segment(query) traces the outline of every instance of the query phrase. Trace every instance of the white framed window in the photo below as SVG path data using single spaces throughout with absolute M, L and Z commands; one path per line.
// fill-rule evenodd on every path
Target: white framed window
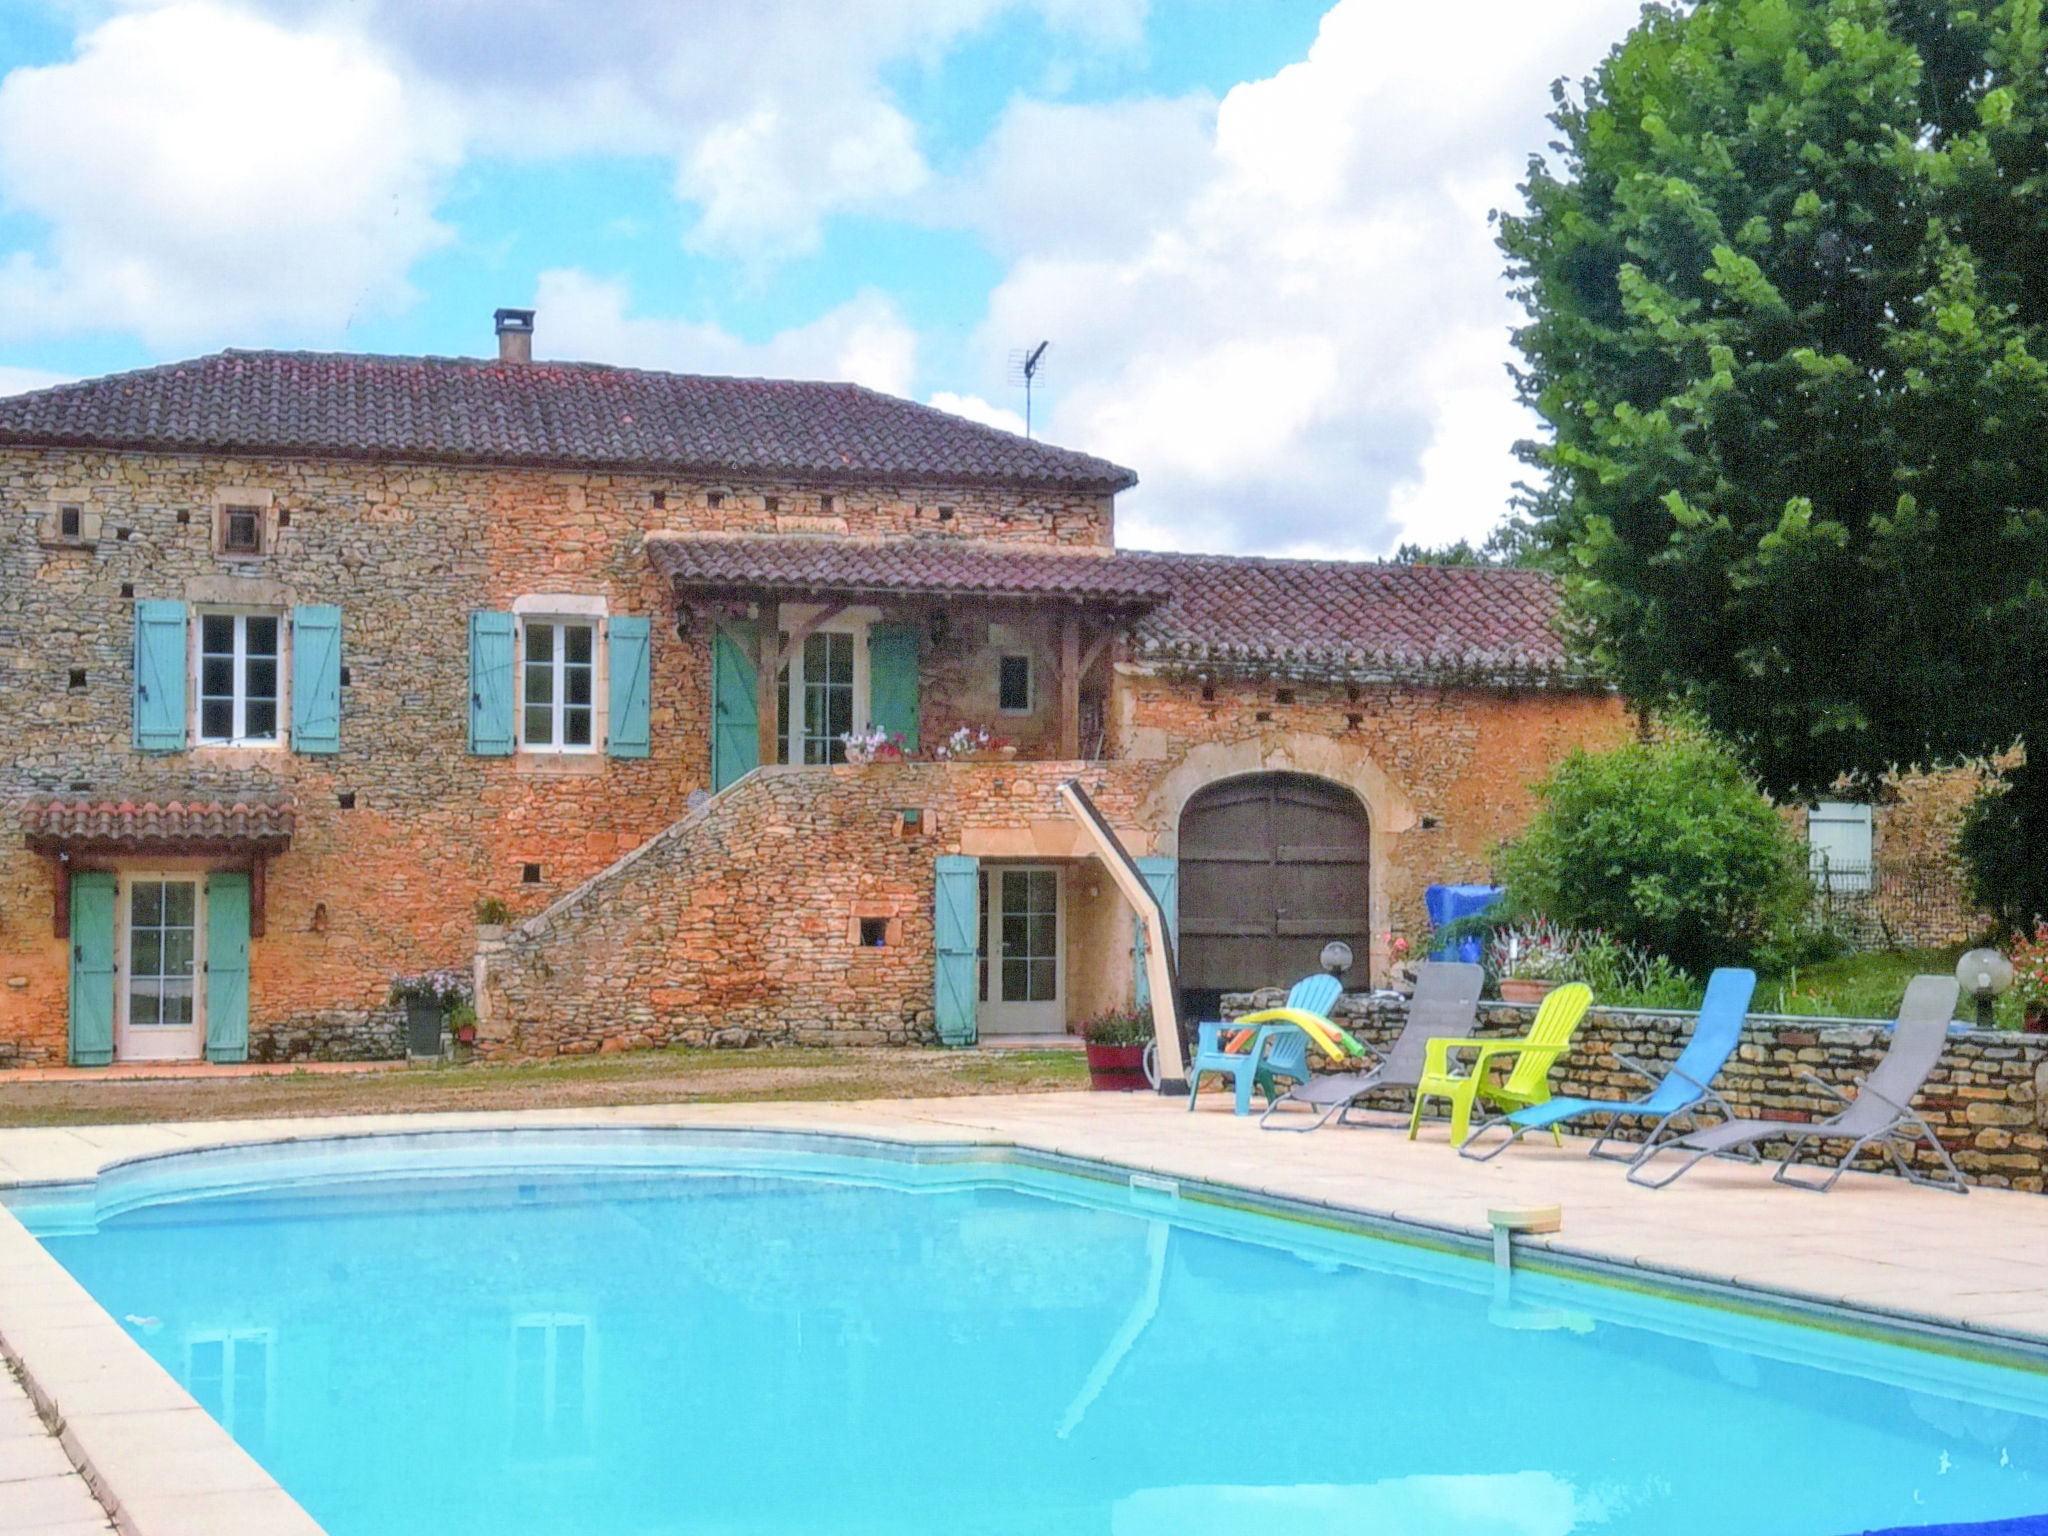
M 242 747 L 280 746 L 283 741 L 285 690 L 284 624 L 281 612 L 258 610 L 201 610 L 195 628 L 196 738 L 203 745 Z
M 781 671 L 778 681 L 779 762 L 816 765 L 846 762 L 844 735 L 867 728 L 869 721 L 869 660 L 866 636 L 869 625 L 879 616 L 875 610 L 850 609 L 812 631 Z M 802 623 L 817 609 L 785 604 L 781 611 L 780 643 L 786 646 L 791 627 Z
M 1035 707 L 1035 680 L 1032 656 L 1028 653 L 1003 653 L 998 660 L 998 709 L 1000 713 L 1018 715 L 1031 714 Z
M 1868 804 L 1822 800 L 1809 809 L 1807 827 L 1810 876 L 1816 884 L 1837 892 L 1867 892 L 1873 888 L 1874 843 L 1872 809 Z
M 520 745 L 527 750 L 573 753 L 595 752 L 600 738 L 597 701 L 599 637 L 599 621 L 585 617 L 528 616 L 522 620 L 520 640 Z

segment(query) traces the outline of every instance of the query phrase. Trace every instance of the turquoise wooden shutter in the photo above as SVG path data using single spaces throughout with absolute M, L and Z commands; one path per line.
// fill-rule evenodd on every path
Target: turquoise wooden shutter
M 326 604 L 295 607 L 292 613 L 292 649 L 290 687 L 292 702 L 292 747 L 297 753 L 330 754 L 339 751 L 341 609 Z
M 135 603 L 134 707 L 133 737 L 136 750 L 147 752 L 176 752 L 186 748 L 187 607 L 180 601 L 141 600 Z
M 608 679 L 607 752 L 614 758 L 647 758 L 650 754 L 650 622 L 643 616 L 617 616 L 608 621 Z
M 1138 857 L 1134 861 L 1167 916 L 1169 942 L 1177 944 L 1177 860 L 1169 857 Z M 1142 917 L 1134 918 L 1133 950 L 1136 1006 L 1141 1010 L 1150 1008 L 1149 976 L 1146 969 L 1144 953 L 1146 942 L 1145 922 Z
M 980 901 L 978 859 L 969 856 L 943 855 L 935 860 L 935 1022 L 942 1044 L 967 1045 L 975 1043 L 978 989 Z
M 247 1059 L 249 1015 L 250 877 L 246 872 L 210 872 L 206 877 L 206 1054 L 209 1061 L 221 1063 L 241 1062 Z
M 920 698 L 920 632 L 917 626 L 906 624 L 875 624 L 869 630 L 869 719 L 872 726 L 900 738 L 906 751 L 916 751 L 919 746 Z
M 714 636 L 712 694 L 713 720 L 712 765 L 714 790 L 722 790 L 759 764 L 759 725 L 755 686 L 756 624 L 748 622 L 723 625 Z
M 70 932 L 72 947 L 69 994 L 69 1060 L 79 1066 L 107 1065 L 113 1060 L 115 907 L 117 896 L 116 876 L 111 873 L 74 873 L 70 878 Z
M 474 755 L 511 755 L 514 750 L 514 619 L 510 613 L 479 611 L 470 613 L 470 691 L 469 752 Z

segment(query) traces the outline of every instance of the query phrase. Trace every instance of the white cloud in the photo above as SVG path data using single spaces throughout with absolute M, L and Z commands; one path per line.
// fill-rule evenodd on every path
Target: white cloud
M 0 85 L 0 200 L 49 224 L 48 259 L 17 251 L 0 263 L 0 337 L 120 329 L 166 347 L 224 333 L 338 332 L 353 316 L 398 308 L 410 297 L 406 271 L 445 235 L 431 215 L 439 184 L 459 154 L 455 127 L 360 39 L 336 31 L 289 31 L 210 0 L 181 3 L 115 17 L 82 37 L 73 62 L 12 71 Z
M 1053 339 L 1049 437 L 1133 466 L 1143 482 L 1120 506 L 1120 535 L 1131 545 L 1353 555 L 1385 553 L 1404 536 L 1434 542 L 1483 534 L 1500 518 L 1519 468 L 1511 444 L 1533 430 L 1504 373 L 1514 319 L 1486 212 L 1511 203 L 1529 152 L 1548 141 L 1549 81 L 1584 74 L 1635 19 L 1638 0 L 1563 0 L 1538 8 L 1512 0 L 1471 0 L 1458 11 L 1456 69 L 1439 68 L 1449 26 L 1442 10 L 1343 0 L 1325 18 L 1308 58 L 1224 98 L 1198 176 L 1170 158 L 1177 199 L 1140 233 L 1090 242 L 1069 228 L 1033 244 L 993 293 L 978 350 L 993 359 L 1025 337 Z M 1159 126 L 1130 113 L 1087 122 L 1093 161 L 1082 186 L 1126 184 L 1144 199 Z M 1054 185 L 1074 139 L 1043 127 L 1013 153 L 1043 144 L 1047 165 L 1002 171 L 1016 183 Z M 1113 210 L 1097 228 L 1128 229 Z M 1040 107 L 1040 123 L 1075 108 Z M 1085 195 L 1072 205 L 1075 218 L 1091 217 Z
M 47 388 L 71 381 L 73 376 L 36 369 L 12 366 L 0 365 L 0 397 L 14 395 Z
M 814 248 L 822 220 L 836 212 L 873 208 L 917 191 L 931 174 L 916 130 L 882 79 L 890 65 L 935 62 L 964 38 L 1008 10 L 1035 10 L 1055 35 L 1096 49 L 1139 45 L 1147 0 L 760 0 L 606 0 L 601 8 L 548 0 L 249 0 L 295 23 L 343 15 L 403 61 L 408 74 L 459 102 L 473 141 L 482 152 L 519 158 L 591 153 L 661 154 L 675 164 L 675 191 L 699 210 L 689 243 L 703 251 L 764 261 Z
M 762 343 L 750 343 L 714 324 L 629 314 L 630 296 L 625 283 L 603 280 L 573 268 L 541 273 L 537 290 L 536 355 L 684 372 L 747 376 L 844 380 L 899 395 L 908 393 L 916 370 L 917 337 L 891 299 L 869 290 L 808 324 L 783 331 Z
M 978 396 L 941 391 L 932 395 L 927 403 L 937 409 L 989 426 L 1019 435 L 1026 432 L 1026 422 L 1020 413 L 993 404 Z

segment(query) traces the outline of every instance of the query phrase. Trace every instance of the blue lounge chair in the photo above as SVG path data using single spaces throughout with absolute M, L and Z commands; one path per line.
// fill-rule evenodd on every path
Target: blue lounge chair
M 1275 1019 L 1261 1023 L 1262 1014 L 1254 1014 L 1237 1023 L 1201 1023 L 1198 1027 L 1197 1051 L 1189 1073 L 1189 1110 L 1194 1108 L 1200 1078 L 1204 1072 L 1221 1073 L 1233 1078 L 1237 1115 L 1249 1115 L 1254 1085 L 1265 1094 L 1269 1105 L 1280 1095 L 1275 1080 L 1282 1076 L 1296 1082 L 1307 1082 L 1311 1075 L 1308 1059 L 1309 1035 L 1296 1025 Z M 1325 1018 L 1343 991 L 1340 979 L 1328 974 L 1318 974 L 1299 981 L 1289 993 L 1282 1011 L 1301 1011 Z M 1225 1050 L 1222 1039 L 1245 1029 L 1256 1031 L 1244 1050 Z
M 1696 1116 L 1702 1104 L 1712 1103 L 1727 1121 L 1736 1116 L 1711 1084 L 1736 1048 L 1757 981 L 1753 970 L 1721 967 L 1712 974 L 1690 1039 L 1678 1059 L 1660 1077 L 1653 1069 L 1620 1052 L 1614 1053 L 1623 1066 L 1654 1086 L 1646 1097 L 1626 1101 L 1560 1097 L 1489 1120 L 1459 1149 L 1468 1159 L 1491 1160 L 1530 1131 L 1556 1128 L 1561 1122 L 1581 1117 L 1604 1116 L 1606 1124 L 1591 1150 L 1592 1156 L 1631 1163 L 1656 1144 L 1672 1121 L 1682 1116 Z M 1642 1144 L 1629 1143 L 1627 1152 L 1603 1151 L 1622 1117 L 1639 1117 L 1655 1121 Z M 1488 1130 L 1508 1126 L 1509 1134 L 1483 1150 L 1475 1150 Z

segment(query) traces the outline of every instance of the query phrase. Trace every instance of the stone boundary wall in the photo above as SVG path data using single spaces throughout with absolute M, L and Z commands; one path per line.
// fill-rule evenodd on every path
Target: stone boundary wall
M 938 1044 L 933 1014 L 934 873 L 937 856 L 1015 839 L 1022 854 L 1037 828 L 1075 829 L 1054 793 L 1059 782 L 1079 774 L 1112 824 L 1128 828 L 1154 771 L 1147 765 L 1064 762 L 758 768 L 571 894 L 477 950 L 478 1054 L 487 1057 L 553 1056 L 675 1044 L 724 1046 Z M 861 919 L 882 919 L 887 939 L 879 948 L 859 943 Z M 905 827 L 900 812 L 919 811 L 916 827 Z
M 2048 1170 L 2048 1036 L 1957 1029 L 1915 1107 L 1935 1129 L 1969 1182 L 2041 1193 Z M 1840 1106 L 1798 1075 L 1803 1069 L 1849 1093 L 1874 1068 L 1886 1049 L 1890 1022 L 1751 1014 L 1738 1049 L 1713 1085 L 1741 1116 L 1797 1122 L 1824 1118 Z M 1617 1051 L 1657 1068 L 1675 1061 L 1691 1031 L 1694 1014 L 1597 1007 L 1590 1011 L 1552 1081 L 1559 1096 L 1638 1097 L 1650 1087 L 1616 1060 Z M 1350 994 L 1340 1000 L 1335 1016 L 1361 1039 L 1378 1046 L 1391 1042 L 1406 1019 L 1406 998 L 1388 993 Z M 1532 1006 L 1487 1002 L 1480 1007 L 1479 1035 L 1514 1035 L 1525 1030 L 1535 1011 Z M 1225 1018 L 1281 1003 L 1278 989 L 1226 997 Z M 1408 1091 L 1391 1088 L 1367 1101 L 1375 1107 L 1408 1110 Z M 1938 1173 L 1940 1163 L 1922 1142 L 1915 1156 L 1916 1166 Z M 1622 1122 L 1622 1133 L 1638 1139 L 1646 1128 L 1643 1122 Z

